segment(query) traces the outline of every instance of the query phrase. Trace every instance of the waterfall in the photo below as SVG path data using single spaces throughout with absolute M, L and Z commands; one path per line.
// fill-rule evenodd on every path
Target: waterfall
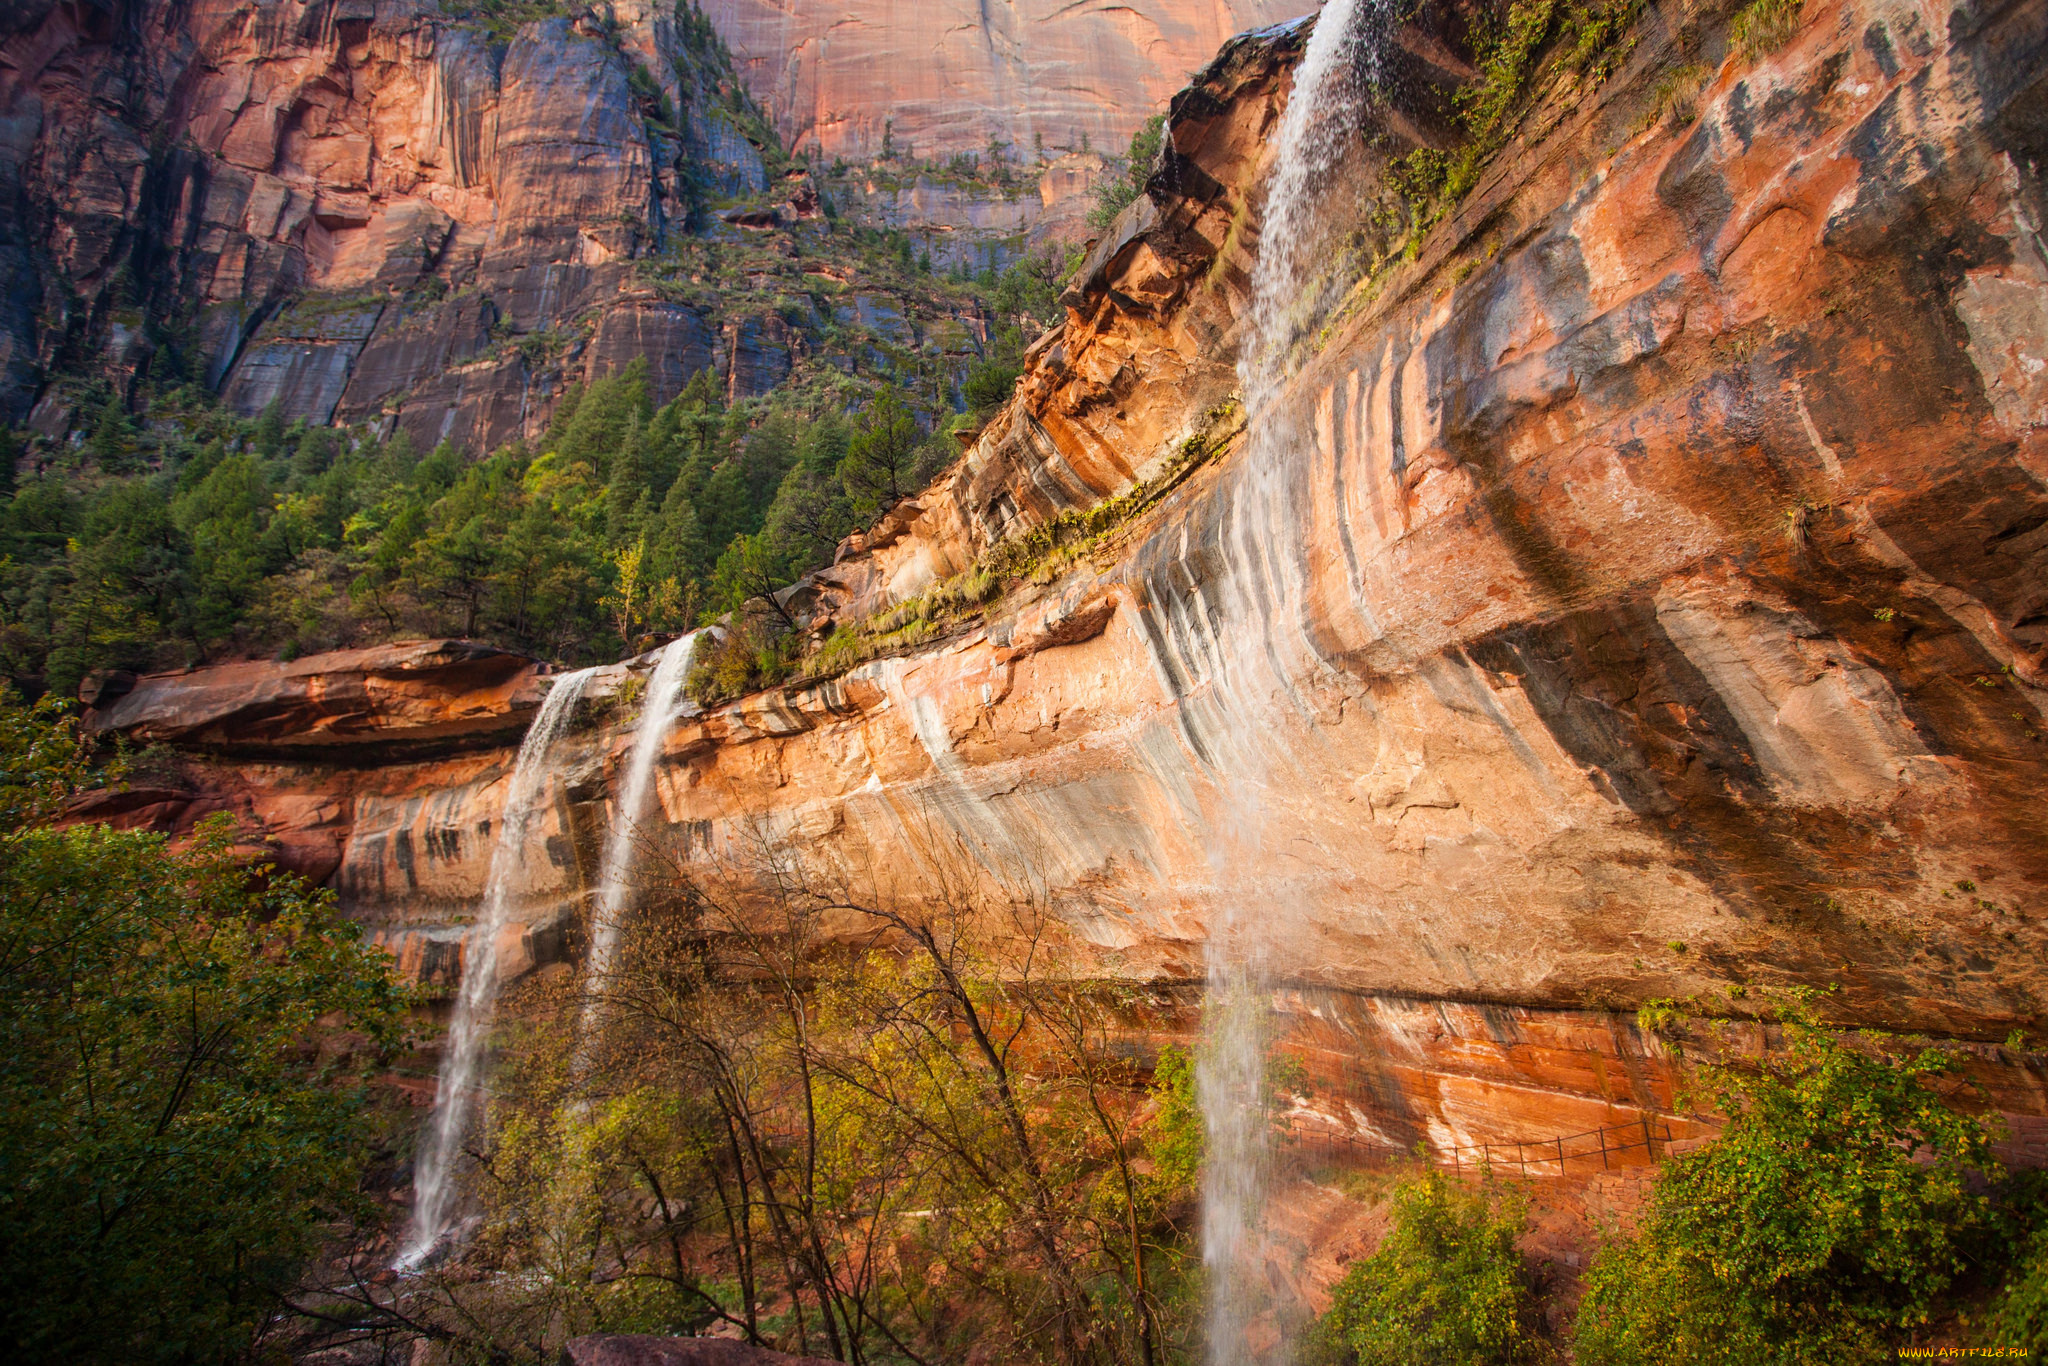
M 489 866 L 481 916 L 470 932 L 465 947 L 461 987 L 438 1078 L 435 1105 L 417 1167 L 412 1228 L 397 1266 L 404 1271 L 419 1268 L 448 1238 L 455 1202 L 453 1165 L 466 1128 L 498 994 L 497 945 L 523 878 L 528 837 L 552 777 L 551 750 L 564 729 L 593 671 L 588 669 L 560 677 L 546 696 L 521 745 L 510 780 Z
M 578 1071 L 590 1047 L 601 1009 L 601 989 L 608 978 L 617 945 L 620 921 L 632 893 L 640 824 L 648 803 L 655 767 L 683 699 L 683 689 L 692 666 L 700 632 L 693 632 L 667 644 L 648 682 L 622 785 L 614 803 L 607 842 L 602 860 L 587 973 L 589 995 L 579 1023 Z
M 1208 1011 L 1197 1085 L 1207 1140 L 1202 1193 L 1202 1244 L 1208 1288 L 1207 1351 L 1212 1366 L 1242 1366 L 1285 1359 L 1284 1345 L 1261 1351 L 1254 1324 L 1273 1299 L 1267 1280 L 1270 1241 L 1266 1221 L 1270 1150 L 1266 1073 L 1273 973 L 1294 907 L 1270 888 L 1260 893 L 1255 912 L 1248 880 L 1232 876 L 1259 849 L 1267 820 L 1263 796 L 1284 759 L 1267 749 L 1258 710 L 1291 691 L 1278 663 L 1273 632 L 1282 605 L 1299 601 L 1298 583 L 1285 582 L 1299 528 L 1288 476 L 1296 434 L 1282 401 L 1299 341 L 1314 334 L 1349 282 L 1330 270 L 1332 227 L 1325 208 L 1339 168 L 1357 144 L 1366 101 L 1382 82 L 1381 56 L 1395 20 L 1394 0 L 1330 0 L 1317 21 L 1279 128 L 1276 161 L 1268 183 L 1238 370 L 1249 427 L 1226 550 L 1236 582 L 1222 607 L 1221 637 L 1231 643 L 1217 662 L 1213 707 L 1220 712 L 1215 762 L 1225 787 L 1223 828 L 1213 846 L 1222 910 L 1207 940 Z

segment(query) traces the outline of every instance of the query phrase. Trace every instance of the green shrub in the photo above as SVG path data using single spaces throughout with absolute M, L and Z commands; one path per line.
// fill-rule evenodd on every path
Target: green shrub
M 2023 1349 L 2028 1360 L 2048 1360 L 2048 1225 L 2037 1229 L 2018 1258 L 1994 1306 L 1990 1326 L 1991 1345 Z
M 1113 163 L 1109 172 L 1096 189 L 1096 202 L 1087 215 L 1089 226 L 1099 233 L 1106 230 L 1143 191 L 1164 144 L 1165 115 L 1154 115 L 1134 134 L 1120 165 Z
M 1538 1345 L 1530 1286 L 1515 1244 L 1527 1221 L 1520 1197 L 1493 1184 L 1475 1190 L 1433 1168 L 1393 1187 L 1393 1229 L 1372 1257 L 1355 1264 L 1334 1290 L 1331 1308 L 1315 1328 L 1305 1358 L 1317 1366 L 1499 1366 L 1534 1360 Z
M 1908 1049 L 1882 1034 L 1836 1037 L 1801 1006 L 1785 1017 L 1786 1053 L 1750 1069 L 1709 1068 L 1706 1078 L 1729 1122 L 1718 1141 L 1666 1164 L 1638 1235 L 1606 1246 L 1590 1268 L 1574 1336 L 1581 1366 L 1819 1366 L 1882 1359 L 1886 1344 L 1927 1318 L 1991 1225 L 1991 1201 L 1970 1189 L 1971 1175 L 1998 1171 L 1984 1127 L 1956 1111 L 1925 1082 L 1952 1069 L 1953 1059 L 1933 1049 Z
M 1476 185 L 1485 165 L 1505 146 L 1528 107 L 1547 60 L 1554 62 L 1551 69 L 1574 80 L 1582 90 L 1599 85 L 1627 55 L 1634 41 L 1625 37 L 1640 11 L 1642 0 L 1515 0 L 1506 16 L 1478 46 L 1479 78 L 1456 92 L 1457 118 L 1465 137 L 1460 145 L 1449 152 L 1420 147 L 1388 167 L 1388 184 L 1405 203 L 1411 229 L 1410 248 Z M 1783 3 L 1787 0 L 1759 0 L 1760 4 Z

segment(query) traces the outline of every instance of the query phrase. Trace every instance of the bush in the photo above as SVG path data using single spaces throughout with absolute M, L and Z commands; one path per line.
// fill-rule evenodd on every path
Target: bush
M 1373 1256 L 1354 1265 L 1335 1290 L 1330 1310 L 1318 1324 L 1305 1357 L 1317 1366 L 1499 1366 L 1534 1360 L 1537 1344 L 1530 1287 L 1515 1245 L 1527 1222 L 1520 1198 L 1491 1183 L 1476 1191 L 1432 1168 L 1397 1185 L 1392 1192 L 1394 1227 Z
M 363 1081 L 381 1051 L 398 1043 L 407 997 L 389 971 L 390 960 L 336 912 L 331 896 L 282 873 L 260 874 L 237 855 L 234 823 L 220 816 L 201 825 L 189 849 L 173 850 L 161 836 L 89 826 L 49 829 L 74 791 L 91 783 L 82 746 L 49 706 L 27 709 L 0 695 L 0 1089 L 0 1336 L 19 1360 L 134 1363 L 238 1360 L 274 1316 L 282 1294 L 339 1217 L 368 1213 L 357 1193 L 372 1130 Z
M 1096 203 L 1087 216 L 1089 225 L 1098 232 L 1105 231 L 1142 192 L 1164 145 L 1165 115 L 1153 115 L 1133 136 L 1121 165 L 1114 165 L 1096 189 Z
M 2036 1229 L 2014 1266 L 1994 1306 L 1990 1325 L 1992 1346 L 2022 1349 L 2027 1360 L 2048 1359 L 2048 1224 Z
M 1706 1077 L 1729 1123 L 1717 1142 L 1666 1164 L 1640 1233 L 1604 1248 L 1588 1273 L 1574 1341 L 1582 1366 L 1812 1366 L 1873 1360 L 1906 1330 L 1924 1322 L 1991 1226 L 1991 1202 L 1970 1188 L 1972 1174 L 1997 1171 L 1984 1127 L 1953 1109 L 1925 1083 L 1953 1067 L 1951 1058 L 1933 1049 L 1910 1050 L 1877 1033 L 1842 1039 L 1821 1027 L 1803 1005 L 1786 1014 L 1786 1054 L 1751 1069 L 1710 1068 Z

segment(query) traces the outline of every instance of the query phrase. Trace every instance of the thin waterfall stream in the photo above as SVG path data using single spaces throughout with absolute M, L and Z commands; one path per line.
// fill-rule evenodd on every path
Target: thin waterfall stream
M 579 1024 L 576 1070 L 582 1072 L 602 1011 L 602 993 L 616 955 L 621 922 L 634 888 L 642 822 L 652 790 L 653 776 L 668 733 L 684 701 L 684 687 L 692 667 L 701 632 L 692 632 L 667 644 L 648 682 L 632 747 L 615 802 L 602 861 L 586 975 L 587 997 Z
M 1208 1286 L 1207 1351 L 1212 1366 L 1273 1366 L 1286 1360 L 1284 1312 L 1268 1279 L 1272 1247 L 1266 1212 L 1271 1166 L 1266 1059 L 1271 1034 L 1272 980 L 1285 942 L 1287 907 L 1264 905 L 1251 915 L 1250 893 L 1235 874 L 1259 849 L 1269 817 L 1265 797 L 1277 764 L 1256 728 L 1246 723 L 1270 689 L 1283 688 L 1271 646 L 1277 606 L 1297 597 L 1277 578 L 1289 572 L 1284 531 L 1298 525 L 1286 476 L 1298 430 L 1286 414 L 1286 393 L 1300 342 L 1321 326 L 1348 281 L 1330 273 L 1328 195 L 1360 133 L 1365 104 L 1382 81 L 1382 54 L 1393 25 L 1393 0 L 1330 0 L 1317 20 L 1281 121 L 1262 219 L 1238 371 L 1250 431 L 1240 462 L 1233 569 L 1240 578 L 1220 635 L 1229 642 L 1215 677 L 1229 742 L 1218 750 L 1226 821 L 1214 848 L 1221 908 L 1206 945 L 1208 1020 L 1196 1081 L 1208 1143 L 1202 1176 L 1202 1248 Z M 1278 1333 L 1259 1324 L 1270 1313 L 1280 1320 Z
M 467 936 L 460 989 L 438 1077 L 435 1103 L 417 1166 L 411 1231 L 397 1264 L 401 1270 L 418 1269 L 446 1243 L 452 1230 L 457 1194 L 453 1165 L 470 1118 L 499 991 L 498 941 L 510 918 L 514 896 L 524 880 L 527 841 L 555 771 L 551 754 L 595 670 L 585 669 L 557 679 L 523 739 L 511 776 L 490 862 L 480 917 Z

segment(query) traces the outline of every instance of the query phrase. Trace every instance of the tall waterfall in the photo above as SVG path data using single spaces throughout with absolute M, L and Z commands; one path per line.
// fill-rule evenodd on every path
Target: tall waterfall
M 623 780 L 614 803 L 607 843 L 603 856 L 587 972 L 589 994 L 579 1025 L 579 1058 L 589 1049 L 601 1009 L 601 990 L 608 977 L 617 946 L 620 922 L 632 892 L 641 821 L 647 808 L 655 766 L 683 700 L 683 689 L 691 669 L 700 632 L 692 632 L 666 645 L 648 684 Z
M 1255 914 L 1234 869 L 1258 850 L 1267 824 L 1265 794 L 1285 760 L 1268 749 L 1258 709 L 1289 690 L 1278 664 L 1273 632 L 1282 608 L 1300 597 L 1287 549 L 1297 543 L 1299 522 L 1286 476 L 1297 431 L 1283 400 L 1298 343 L 1318 329 L 1348 281 L 1330 271 L 1332 230 L 1325 207 L 1338 170 L 1357 143 L 1366 102 L 1381 83 L 1380 59 L 1395 13 L 1393 0 L 1330 0 L 1317 20 L 1279 129 L 1276 161 L 1269 180 L 1238 369 L 1250 427 L 1236 491 L 1229 559 L 1236 581 L 1219 604 L 1223 637 L 1231 643 L 1217 664 L 1215 705 L 1224 713 L 1214 757 L 1224 783 L 1224 828 L 1215 848 L 1222 913 L 1208 935 L 1208 1034 L 1196 1077 L 1208 1144 L 1203 1176 L 1202 1241 L 1208 1284 L 1208 1353 L 1213 1366 L 1243 1366 L 1285 1358 L 1284 1346 L 1264 1351 L 1254 1337 L 1256 1321 L 1271 1305 L 1266 1197 L 1271 1179 L 1266 1070 L 1273 973 L 1279 970 L 1291 908 L 1264 894 Z
M 588 669 L 560 677 L 554 684 L 523 740 L 514 766 L 489 867 L 481 915 L 466 940 L 461 987 L 438 1079 L 435 1106 L 416 1171 L 412 1228 L 398 1264 L 402 1270 L 421 1266 L 447 1239 L 455 1209 L 454 1164 L 468 1121 L 499 990 L 497 942 L 509 919 L 513 898 L 523 882 L 528 838 L 552 778 L 551 750 L 566 727 L 593 671 Z

